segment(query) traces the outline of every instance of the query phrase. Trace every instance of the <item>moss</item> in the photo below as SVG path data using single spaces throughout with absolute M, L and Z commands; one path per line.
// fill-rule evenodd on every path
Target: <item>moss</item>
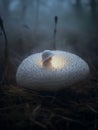
M 30 90 L 24 88 L 18 87 L 20 86 L 8 85 L 0 86 L 0 128 L 3 129 L 17 129 L 15 130 L 24 129 L 44 129 L 42 130 L 47 129 L 47 130 L 51 129 L 55 130 L 64 129 L 68 130 L 67 129 L 71 130 L 74 129 L 78 129 L 83 130 L 83 129 L 87 130 L 96 128 L 97 130 L 98 126 L 97 124 L 98 118 L 98 105 L 97 101 L 98 95 L 98 90 L 96 86 L 95 78 L 97 82 L 97 73 L 95 77 L 91 77 L 85 81 L 81 83 L 76 84 L 73 86 L 62 91 L 59 91 L 58 93 L 50 95 L 45 92 L 46 94 L 41 93 L 43 92 Z

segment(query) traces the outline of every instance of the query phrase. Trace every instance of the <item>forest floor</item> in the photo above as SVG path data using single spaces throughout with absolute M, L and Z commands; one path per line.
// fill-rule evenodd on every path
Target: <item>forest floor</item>
M 50 94 L 46 92 L 45 91 L 46 95 L 42 92 L 34 91 L 25 89 L 18 86 L 10 85 L 1 85 L 0 88 L 0 129 L 2 130 L 6 129 L 9 130 L 13 129 L 17 130 L 28 129 L 28 130 L 35 129 L 57 130 L 64 129 L 69 130 L 73 130 L 77 129 L 81 130 L 85 129 L 86 130 L 97 130 L 98 128 L 98 82 L 97 78 L 98 76 L 98 72 L 94 72 L 94 74 L 90 75 L 88 79 L 71 87 L 53 94 Z

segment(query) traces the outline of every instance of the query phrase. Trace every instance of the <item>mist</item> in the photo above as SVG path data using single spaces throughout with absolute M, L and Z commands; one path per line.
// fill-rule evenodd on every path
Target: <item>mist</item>
M 46 49 L 50 49 L 54 50 L 53 45 L 54 40 L 55 16 L 57 16 L 58 20 L 56 28 L 55 45 L 57 50 L 64 50 L 77 54 L 81 56 L 88 61 L 92 62 L 93 61 L 96 66 L 97 62 L 95 56 L 96 58 L 98 47 L 98 43 L 97 45 L 98 40 L 97 36 L 98 32 L 98 27 L 97 25 L 98 19 L 97 15 L 98 9 L 97 1 L 87 0 L 50 0 L 44 1 L 46 0 L 0 0 L 0 17 L 1 17 L 3 21 L 3 25 L 7 36 L 9 53 L 10 57 L 11 58 L 13 63 L 19 65 L 19 64 L 24 58 L 33 53 L 39 52 Z M 2 30 L 0 30 L 0 45 L 1 55 L 3 55 L 4 48 L 5 44 L 4 36 L 2 32 Z
M 50 130 L 58 130 L 62 129 L 71 130 L 75 129 L 84 130 L 98 130 L 98 0 L 0 0 L 0 129 L 22 130 L 26 129 L 31 130 L 31 129 Z M 68 54 L 70 59 L 65 58 L 67 52 L 72 52 Z M 27 58 L 29 55 L 37 53 L 37 55 L 32 55 L 31 59 Z M 25 88 L 25 83 L 29 84 L 30 88 Z M 18 76 L 17 75 L 18 69 L 20 65 L 22 66 L 19 72 Z M 49 92 L 47 88 L 51 89 L 52 91 L 54 86 L 55 87 L 54 91 Z M 58 57 L 58 54 L 62 52 L 62 57 Z M 19 75 L 20 79 L 19 80 L 21 84 L 19 84 L 17 78 Z M 53 60 L 53 54 L 57 55 L 54 59 L 58 60 Z M 43 87 L 45 88 L 41 91 L 38 89 Z M 25 58 L 30 59 L 24 62 Z M 81 81 L 77 82 L 80 76 Z M 63 66 L 59 63 L 63 61 Z M 61 90 L 56 91 L 57 87 Z M 58 71 L 56 67 L 60 67 L 60 71 L 58 68 Z M 69 81 L 63 83 L 64 80 Z M 43 60 L 48 57 L 49 59 Z M 70 85 L 67 87 L 67 83 Z M 39 87 L 37 88 L 37 83 Z M 38 58 L 40 59 L 38 62 Z M 44 83 L 44 85 L 40 83 Z

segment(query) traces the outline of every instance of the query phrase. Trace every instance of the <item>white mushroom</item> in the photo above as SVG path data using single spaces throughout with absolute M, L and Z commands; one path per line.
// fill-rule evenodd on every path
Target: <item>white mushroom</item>
M 52 60 L 53 55 L 54 55 L 51 51 L 47 50 L 43 52 L 42 55 L 42 63 L 44 67 L 51 68 L 52 66 L 51 62 Z
M 40 90 L 53 90 L 53 91 L 62 89 L 67 87 L 84 79 L 88 76 L 89 72 L 89 68 L 87 63 L 78 56 L 74 54 L 68 52 L 62 51 L 57 50 L 55 51 L 46 50 L 46 51 L 39 53 L 34 54 L 30 56 L 23 60 L 23 61 L 18 68 L 16 75 L 16 80 L 18 84 L 18 85 L 33 89 Z

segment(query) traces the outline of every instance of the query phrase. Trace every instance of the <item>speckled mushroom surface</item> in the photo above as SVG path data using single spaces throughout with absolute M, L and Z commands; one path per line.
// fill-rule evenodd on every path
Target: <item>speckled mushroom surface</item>
M 82 59 L 78 56 L 74 54 L 68 52 L 56 50 L 57 51 L 50 51 L 53 55 L 51 56 L 50 65 L 48 66 L 44 66 L 43 59 L 42 60 L 43 52 L 39 53 L 33 54 L 22 61 L 22 62 L 19 66 L 16 75 L 16 80 L 18 85 L 32 89 L 41 90 L 53 90 L 53 91 L 62 89 L 67 87 L 84 79 L 88 76 L 89 72 L 89 67 L 87 63 Z

